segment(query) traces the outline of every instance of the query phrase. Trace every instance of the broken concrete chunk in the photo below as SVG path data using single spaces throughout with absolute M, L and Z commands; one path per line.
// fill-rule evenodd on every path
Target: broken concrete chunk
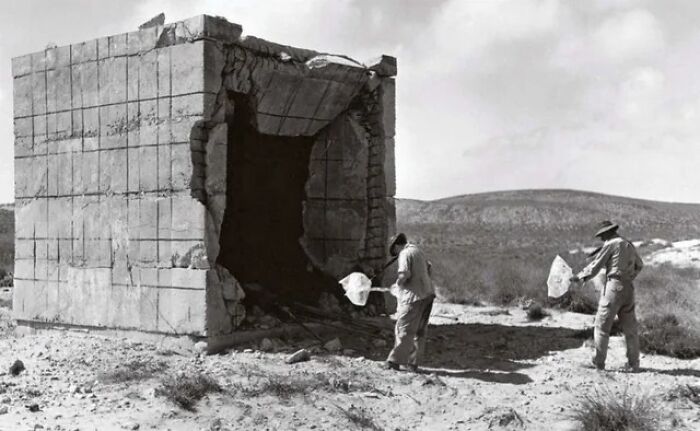
M 142 24 L 138 27 L 140 30 L 152 27 L 158 26 L 162 26 L 165 22 L 165 15 L 164 13 L 160 13 L 148 21 Z
M 302 362 L 310 360 L 311 356 L 308 350 L 304 349 L 299 350 L 288 357 L 285 362 L 288 364 L 292 364 L 300 362 Z
M 207 348 L 207 342 L 205 341 L 200 341 L 196 343 L 195 343 L 194 347 L 196 352 L 201 353 L 202 353 L 206 352 Z
M 272 342 L 269 338 L 264 338 L 260 343 L 259 349 L 263 351 L 271 351 L 274 347 L 273 343 Z
M 396 76 L 397 72 L 397 61 L 395 57 L 383 55 L 378 58 L 368 62 L 368 68 L 381 76 L 387 77 L 391 77 Z
M 246 316 L 246 310 L 244 306 L 239 302 L 227 302 L 227 305 L 226 305 L 228 313 L 231 317 L 231 323 L 233 328 L 237 328 L 245 320 Z
M 323 346 L 324 349 L 331 352 L 336 352 L 342 350 L 342 344 L 339 338 L 335 338 L 325 343 Z

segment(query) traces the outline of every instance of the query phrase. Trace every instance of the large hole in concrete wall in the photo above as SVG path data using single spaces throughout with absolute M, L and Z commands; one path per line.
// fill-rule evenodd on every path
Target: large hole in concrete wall
M 246 289 L 261 289 L 287 300 L 309 302 L 315 301 L 323 290 L 336 285 L 336 281 L 321 274 L 311 263 L 299 242 L 303 234 L 303 201 L 305 197 L 305 185 L 308 179 L 310 154 L 314 137 L 286 137 L 260 134 L 252 124 L 253 115 L 245 95 L 230 94 L 234 107 L 232 116 L 227 119 L 228 125 L 227 188 L 226 207 L 221 233 L 219 263 L 226 267 Z M 247 296 L 249 302 L 262 302 L 268 297 L 257 292 Z

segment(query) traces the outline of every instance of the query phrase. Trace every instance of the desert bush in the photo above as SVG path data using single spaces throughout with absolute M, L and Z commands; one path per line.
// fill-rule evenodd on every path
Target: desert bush
M 344 375 L 342 377 L 334 374 L 316 373 L 298 375 L 294 374 L 287 375 L 267 373 L 255 381 L 250 381 L 246 384 L 233 384 L 233 392 L 241 394 L 247 397 L 258 397 L 266 395 L 271 395 L 281 399 L 288 399 L 296 395 L 304 395 L 315 391 L 338 392 L 346 393 L 355 392 L 367 392 L 378 391 L 373 383 L 367 378 L 363 378 L 358 375 L 348 377 Z
M 646 268 L 635 281 L 635 289 L 637 310 L 640 320 L 640 346 L 644 352 L 660 354 L 686 359 L 700 357 L 700 314 L 696 312 L 700 307 L 700 297 L 697 293 L 700 285 L 700 270 L 677 268 L 667 265 Z
M 346 409 L 339 406 L 336 406 L 343 414 L 346 419 L 357 428 L 363 430 L 382 431 L 382 429 L 374 420 L 368 410 L 362 407 L 350 406 L 350 408 Z
M 700 285 L 700 270 L 677 268 L 666 265 L 650 268 L 645 268 L 635 282 L 635 291 L 638 313 L 642 318 L 657 315 L 674 314 L 680 325 L 694 332 L 700 332 L 700 314 L 696 312 L 700 307 L 700 297 L 697 293 Z
M 681 325 L 677 316 L 673 314 L 665 314 L 661 315 L 653 315 L 642 320 L 640 332 L 640 347 L 643 352 L 665 355 L 675 357 L 682 359 L 692 359 L 700 356 L 700 335 L 699 333 Z
M 595 314 L 597 310 L 598 300 L 598 293 L 589 289 L 573 289 L 571 293 L 558 304 L 558 307 L 572 312 L 584 314 Z
M 696 405 L 700 406 L 700 386 L 695 385 L 683 384 L 684 385 L 679 385 L 672 389 L 666 394 L 665 398 L 667 401 L 682 400 L 686 400 Z
M 161 385 L 157 390 L 157 394 L 164 396 L 169 400 L 185 410 L 194 411 L 197 402 L 209 393 L 221 392 L 222 388 L 214 379 L 204 374 L 199 373 L 194 375 L 188 374 L 174 375 L 168 376 L 161 381 Z
M 655 407 L 656 405 L 649 397 L 641 395 L 635 396 L 630 394 L 626 391 L 622 394 L 616 394 L 608 390 L 601 390 L 584 396 L 580 399 L 571 416 L 582 425 L 582 431 L 653 431 L 659 429 L 658 412 Z
M 98 380 L 107 383 L 120 383 L 146 380 L 152 378 L 154 375 L 163 371 L 167 368 L 167 364 L 162 361 L 153 361 L 133 360 L 119 365 L 112 370 L 98 374 Z
M 526 314 L 528 320 L 533 321 L 538 321 L 550 315 L 543 307 L 540 303 L 532 303 L 527 309 Z

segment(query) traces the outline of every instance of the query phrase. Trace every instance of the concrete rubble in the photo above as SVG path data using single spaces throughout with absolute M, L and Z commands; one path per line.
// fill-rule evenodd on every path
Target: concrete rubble
M 13 59 L 16 216 L 14 313 L 20 325 L 32 327 L 63 325 L 91 328 L 108 328 L 205 337 L 226 337 L 242 325 L 257 299 L 246 296 L 245 284 L 259 283 L 275 296 L 315 302 L 341 277 L 355 270 L 378 271 L 386 254 L 386 240 L 395 228 L 394 111 L 396 59 L 384 55 L 367 66 L 343 57 L 273 43 L 251 36 L 241 37 L 242 28 L 221 18 L 202 15 L 167 25 L 158 17 L 137 31 L 45 50 Z M 326 295 L 322 301 L 335 307 Z

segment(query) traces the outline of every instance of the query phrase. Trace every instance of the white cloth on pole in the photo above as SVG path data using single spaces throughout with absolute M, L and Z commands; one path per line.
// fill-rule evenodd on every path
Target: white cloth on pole
M 569 292 L 572 283 L 570 280 L 573 276 L 573 270 L 563 258 L 557 255 L 552 263 L 549 275 L 547 280 L 548 294 L 548 298 L 559 298 Z
M 367 277 L 364 273 L 358 272 L 354 272 L 339 281 L 345 291 L 345 295 L 354 305 L 361 306 L 366 306 L 370 292 L 389 292 L 396 297 L 395 285 L 390 288 L 382 287 L 372 287 L 371 279 Z
M 360 272 L 354 272 L 344 278 L 339 282 L 345 290 L 345 296 L 355 305 L 362 306 L 366 305 L 372 285 L 371 280 L 364 274 Z

